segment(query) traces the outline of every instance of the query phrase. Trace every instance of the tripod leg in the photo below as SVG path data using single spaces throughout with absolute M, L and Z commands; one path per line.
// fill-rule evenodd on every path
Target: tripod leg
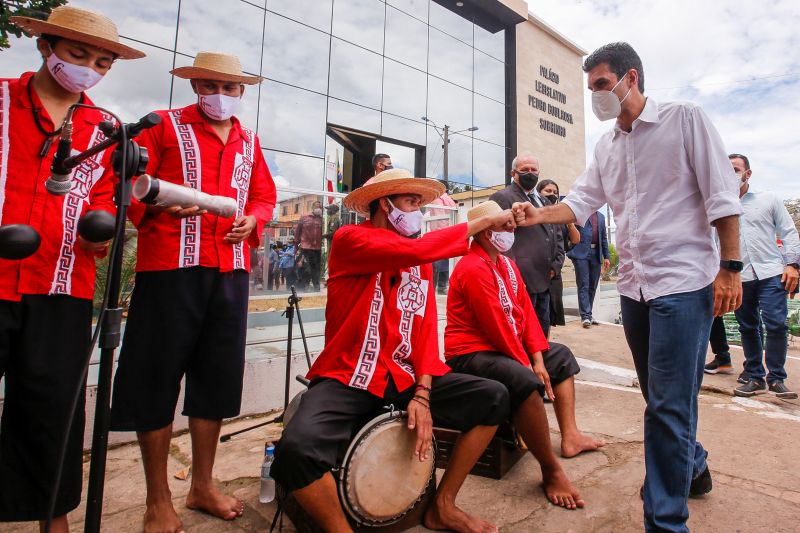
M 301 316 L 298 302 L 294 299 L 294 306 L 296 310 L 298 322 L 300 328 L 302 341 L 304 346 L 305 354 L 309 370 L 312 367 L 311 362 L 309 350 L 307 345 L 307 341 Z
M 291 381 L 291 367 L 292 347 L 293 325 L 294 309 L 291 304 L 286 307 L 286 314 L 288 321 L 287 350 L 286 357 L 286 366 L 284 414 L 289 404 L 290 385 Z

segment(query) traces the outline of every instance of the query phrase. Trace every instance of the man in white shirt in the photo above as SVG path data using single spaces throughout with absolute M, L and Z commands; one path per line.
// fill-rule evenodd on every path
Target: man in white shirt
M 688 533 L 688 496 L 705 494 L 711 490 L 711 478 L 706 461 L 707 452 L 697 440 L 697 397 L 702 380 L 704 358 L 713 316 L 735 310 L 741 302 L 738 220 L 740 212 L 736 182 L 720 137 L 704 112 L 692 103 L 658 103 L 644 96 L 644 77 L 640 58 L 628 43 L 613 43 L 596 50 L 584 63 L 595 114 L 602 120 L 617 119 L 614 127 L 597 142 L 591 163 L 562 203 L 537 210 L 529 203 L 513 205 L 518 224 L 561 224 L 585 220 L 607 202 L 615 214 L 620 263 L 618 289 L 620 293 L 623 324 L 647 406 L 644 425 L 646 477 L 643 489 L 645 530 Z M 717 252 L 711 235 L 715 226 L 720 236 L 721 252 Z
M 783 383 L 787 376 L 785 365 L 787 350 L 787 292 L 792 297 L 798 283 L 798 263 L 800 259 L 800 241 L 792 218 L 780 199 L 772 193 L 750 189 L 749 183 L 752 173 L 748 157 L 740 154 L 732 154 L 728 157 L 739 180 L 739 193 L 744 212 L 740 220 L 740 243 L 744 268 L 742 272 L 743 290 L 742 306 L 736 311 L 745 359 L 744 369 L 748 381 L 733 391 L 736 396 L 747 397 L 769 391 L 784 399 L 795 399 L 799 396 Z M 782 240 L 784 248 L 783 256 L 776 242 L 776 235 Z M 766 333 L 766 338 L 762 345 L 761 326 L 762 320 Z M 765 358 L 768 372 L 763 368 Z

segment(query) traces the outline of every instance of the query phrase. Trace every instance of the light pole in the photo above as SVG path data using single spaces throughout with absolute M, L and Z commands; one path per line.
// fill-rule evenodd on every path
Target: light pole
M 432 125 L 432 126 L 443 141 L 443 180 L 447 191 L 448 186 L 449 174 L 449 163 L 448 165 L 450 135 L 466 132 L 473 132 L 478 130 L 479 128 L 475 126 L 453 132 L 450 132 L 450 126 L 445 124 L 441 131 L 434 121 L 425 116 L 420 119 Z

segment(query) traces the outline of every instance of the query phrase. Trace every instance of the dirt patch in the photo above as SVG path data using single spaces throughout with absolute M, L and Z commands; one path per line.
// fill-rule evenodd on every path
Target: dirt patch
M 267 311 L 272 310 L 279 313 L 283 312 L 287 305 L 287 296 L 283 295 L 278 297 L 259 299 L 252 299 L 249 301 L 248 312 L 254 312 Z M 302 297 L 299 303 L 301 311 L 304 309 L 319 308 L 324 308 L 327 303 L 327 295 L 318 295 L 314 296 Z

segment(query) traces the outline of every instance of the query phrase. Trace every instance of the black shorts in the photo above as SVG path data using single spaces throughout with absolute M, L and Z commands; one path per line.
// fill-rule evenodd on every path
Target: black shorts
M 246 336 L 249 280 L 245 270 L 222 273 L 217 269 L 194 267 L 183 269 L 137 273 L 113 391 L 111 430 L 119 431 L 150 431 L 162 428 L 172 423 L 183 376 L 187 376 L 183 414 L 189 417 L 216 420 L 237 416 L 240 412 Z
M 511 409 L 512 414 L 535 390 L 544 395 L 544 384 L 533 372 L 514 359 L 498 352 L 481 351 L 454 357 L 446 362 L 455 372 L 474 375 L 497 381 L 505 385 L 509 392 Z M 550 349 L 543 354 L 544 362 L 553 387 L 579 372 L 580 368 L 571 350 L 563 344 L 550 343 Z
M 66 296 L 27 295 L 19 302 L 0 300 L 0 377 L 5 377 L 5 397 L 0 428 L 0 521 L 25 521 L 46 519 L 57 463 L 65 432 L 67 420 L 76 389 L 83 381 L 83 371 L 91 335 L 92 301 Z M 54 516 L 61 516 L 76 508 L 80 504 L 82 485 L 82 459 L 85 416 L 85 387 L 81 385 L 82 393 L 67 445 L 64 466 Z
M 393 383 L 389 384 L 384 399 L 365 391 L 349 387 L 333 379 L 315 380 L 304 395 L 297 411 L 285 429 L 275 452 L 275 461 L 271 468 L 271 475 L 289 492 L 308 486 L 340 463 L 353 437 L 368 422 L 380 413 L 383 406 L 391 404 L 404 410 L 414 393 L 413 386 L 398 394 Z M 478 425 L 495 426 L 509 417 L 508 393 L 500 383 L 461 374 L 450 373 L 433 379 L 431 398 L 431 414 L 435 426 L 467 431 Z

